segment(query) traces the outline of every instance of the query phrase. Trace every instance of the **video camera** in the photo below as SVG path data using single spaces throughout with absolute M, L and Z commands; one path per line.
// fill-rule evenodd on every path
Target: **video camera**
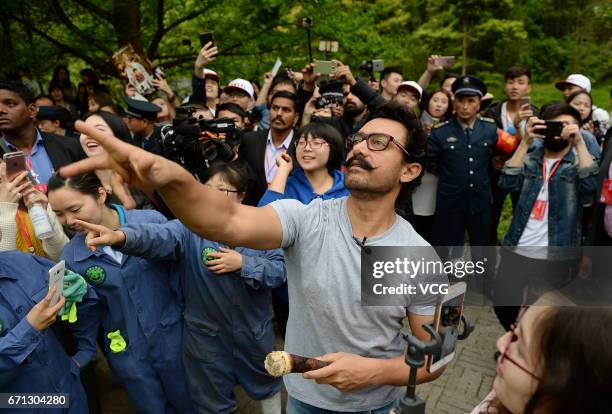
M 358 69 L 366 72 L 371 74 L 374 72 L 382 72 L 384 69 L 384 60 L 380 59 L 372 59 L 374 60 L 369 60 L 363 61 L 358 65 Z
M 241 143 L 242 135 L 242 130 L 236 126 L 232 119 L 217 119 L 209 121 L 195 118 L 194 113 L 196 109 L 192 107 L 177 108 L 177 115 L 172 125 L 165 125 L 161 131 L 163 156 L 179 164 L 198 177 L 214 162 L 229 162 L 234 158 L 235 154 L 232 147 Z

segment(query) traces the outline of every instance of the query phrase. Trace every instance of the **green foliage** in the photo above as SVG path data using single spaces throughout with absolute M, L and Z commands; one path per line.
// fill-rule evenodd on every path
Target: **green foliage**
M 4 0 L 0 4 L 0 46 L 3 51 L 6 72 L 15 70 L 18 64 L 27 64 L 37 77 L 46 80 L 57 63 L 67 63 L 74 75 L 80 68 L 92 66 L 107 79 L 116 75 L 109 60 L 110 55 L 129 39 L 148 54 L 154 64 L 164 64 L 171 79 L 188 78 L 199 46 L 198 33 L 211 30 L 222 53 L 211 66 L 226 80 L 239 76 L 249 79 L 258 77 L 271 68 L 277 56 L 294 69 L 303 67 L 308 58 L 306 30 L 300 25 L 303 17 L 312 16 L 314 23 L 311 42 L 314 58 L 336 58 L 354 67 L 364 59 L 383 58 L 387 65 L 400 65 L 408 78 L 417 79 L 424 69 L 427 56 L 432 53 L 457 56 L 457 64 L 453 71 L 460 71 L 465 26 L 467 30 L 467 71 L 485 77 L 492 90 L 502 87 L 503 80 L 501 76 L 508 67 L 519 64 L 531 67 L 535 81 L 548 83 L 575 72 L 584 73 L 599 85 L 612 80 L 612 4 L 606 0 L 376 0 L 317 0 L 309 2 L 274 0 L 230 0 L 222 2 L 202 0 Z M 317 50 L 319 40 L 337 40 L 341 45 L 338 53 L 327 55 Z M 157 6 L 161 3 L 164 7 L 160 15 Z

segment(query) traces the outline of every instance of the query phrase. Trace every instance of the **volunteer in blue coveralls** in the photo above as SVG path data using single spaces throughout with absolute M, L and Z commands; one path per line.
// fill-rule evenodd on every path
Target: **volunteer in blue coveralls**
M 264 369 L 264 357 L 275 348 L 275 338 L 272 325 L 270 290 L 286 281 L 284 258 L 281 249 L 261 251 L 238 247 L 228 248 L 221 244 L 200 238 L 176 220 L 164 224 L 128 223 L 115 232 L 103 227 L 80 222 L 81 226 L 92 230 L 87 238 L 89 246 L 95 245 L 97 236 L 102 233 L 112 236 L 111 245 L 123 245 L 119 250 L 126 254 L 143 256 L 151 260 L 165 260 L 178 261 L 177 273 L 181 275 L 181 284 L 184 297 L 184 335 L 183 346 L 186 369 L 192 398 L 198 412 L 213 413 L 229 413 L 236 409 L 233 387 L 239 383 L 252 399 L 261 400 L 263 414 L 281 412 L 280 379 L 269 376 Z M 241 163 L 214 163 L 207 172 L 206 185 L 226 194 L 233 201 L 240 204 L 247 190 L 248 175 Z
M 66 300 L 63 295 L 55 306 L 50 306 L 53 292 L 48 292 L 48 270 L 55 264 L 46 259 L 16 251 L 0 252 L 0 393 L 67 393 L 69 398 L 69 408 L 52 408 L 44 409 L 44 413 L 68 413 L 83 414 L 88 412 L 87 399 L 79 379 L 80 373 L 79 367 L 83 367 L 93 359 L 96 353 L 95 334 L 99 323 L 97 307 L 98 303 L 95 293 L 89 289 L 77 305 L 77 321 L 70 324 L 76 335 L 78 346 L 78 352 L 71 357 L 66 354 L 55 333 L 53 325 Z M 40 411 L 33 409 L 3 409 L 2 412 L 31 413 Z
M 178 281 L 171 275 L 170 263 L 156 263 L 143 259 L 122 254 L 107 246 L 93 252 L 86 247 L 84 234 L 78 234 L 65 246 L 62 256 L 69 268 L 83 275 L 96 292 L 104 306 L 102 323 L 105 345 L 103 351 L 114 374 L 125 388 L 136 411 L 144 413 L 186 413 L 192 410 L 181 356 L 182 330 L 181 313 L 178 297 Z M 62 224 L 78 231 L 75 220 L 80 219 L 116 229 L 127 223 L 163 223 L 167 220 L 158 212 L 151 210 L 126 210 L 120 205 L 105 205 L 107 194 L 96 174 L 90 174 L 64 179 L 55 174 L 49 182 L 48 193 L 49 203 Z
M 471 246 L 490 246 L 493 242 L 490 237 L 491 187 L 489 176 L 489 165 L 492 153 L 496 148 L 502 152 L 510 152 L 517 146 L 510 134 L 503 134 L 492 119 L 479 117 L 480 101 L 487 91 L 485 84 L 478 78 L 471 76 L 461 76 L 452 84 L 455 114 L 450 119 L 433 128 L 428 141 L 428 158 L 439 178 L 436 208 L 432 233 L 433 244 L 440 246 L 463 246 L 466 229 Z M 482 250 L 472 248 L 472 255 L 482 256 Z

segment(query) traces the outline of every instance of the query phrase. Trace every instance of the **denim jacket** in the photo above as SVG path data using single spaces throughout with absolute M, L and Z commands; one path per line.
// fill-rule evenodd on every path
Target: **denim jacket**
M 596 181 L 598 170 L 598 164 L 594 161 L 590 167 L 580 168 L 577 155 L 574 149 L 570 149 L 549 181 L 548 196 L 549 207 L 548 214 L 549 247 L 578 247 L 581 243 L 581 233 L 582 205 L 592 202 L 596 191 Z M 542 170 L 544 147 L 538 147 L 526 155 L 523 167 L 511 167 L 506 164 L 503 168 L 499 183 L 500 188 L 510 191 L 520 191 L 520 198 L 509 229 L 503 240 L 503 246 L 516 246 L 525 228 L 543 183 Z M 555 249 L 548 254 L 550 259 L 560 258 L 564 254 L 563 249 Z

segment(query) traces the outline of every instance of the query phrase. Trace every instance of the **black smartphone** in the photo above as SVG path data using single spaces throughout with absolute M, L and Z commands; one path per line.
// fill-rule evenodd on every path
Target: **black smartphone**
M 564 124 L 563 122 L 555 121 L 545 121 L 545 123 L 546 129 L 540 130 L 542 134 L 546 137 L 552 138 L 561 136 L 561 131 L 563 130 Z
M 201 47 L 204 47 L 207 43 L 211 42 L 213 47 L 214 45 L 214 40 L 212 32 L 204 32 L 199 35 L 199 39 L 200 41 Z

